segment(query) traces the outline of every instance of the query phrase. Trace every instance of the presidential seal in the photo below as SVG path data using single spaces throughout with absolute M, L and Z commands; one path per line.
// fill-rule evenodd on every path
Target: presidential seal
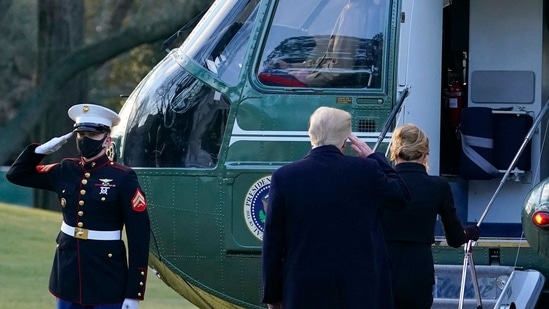
M 261 241 L 263 237 L 264 226 L 266 214 L 266 210 L 271 178 L 269 175 L 256 181 L 250 188 L 245 196 L 244 205 L 244 219 L 248 228 L 253 235 Z

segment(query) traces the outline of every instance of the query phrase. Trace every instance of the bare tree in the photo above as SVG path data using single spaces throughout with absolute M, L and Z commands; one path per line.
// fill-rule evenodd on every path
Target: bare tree
M 167 19 L 165 15 L 160 15 L 156 21 L 152 20 L 146 23 L 135 22 L 130 26 L 95 42 L 84 45 L 74 46 L 62 57 L 50 57 L 51 62 L 41 70 L 39 82 L 36 87 L 22 103 L 15 116 L 0 128 L 0 140 L 4 142 L 0 150 L 0 162 L 6 162 L 20 151 L 30 136 L 34 134 L 36 126 L 44 117 L 47 111 L 53 110 L 55 105 L 63 98 L 62 89 L 80 73 L 102 64 L 111 59 L 143 44 L 158 42 L 168 37 L 193 17 L 209 5 L 210 1 L 189 0 L 184 14 L 174 12 Z M 62 111 L 58 111 L 54 122 L 66 117 L 66 106 Z M 65 132 L 64 130 L 58 129 L 55 134 L 45 137 L 47 139 Z M 116 27 L 116 23 L 112 22 L 111 26 Z M 71 105 L 78 102 L 67 102 Z M 68 126 L 63 126 L 65 130 Z
M 84 36 L 84 4 L 82 0 L 69 1 L 61 0 L 43 0 L 38 2 L 38 81 L 41 81 L 48 68 L 55 64 L 60 57 L 70 54 L 74 49 L 83 44 Z M 81 72 L 66 82 L 52 98 L 55 103 L 50 105 L 41 115 L 35 131 L 32 135 L 32 139 L 36 141 L 46 141 L 50 138 L 64 133 L 72 127 L 69 117 L 62 117 L 71 105 L 84 100 L 87 92 L 86 82 L 87 78 L 86 72 Z M 49 209 L 58 209 L 58 197 L 52 192 L 41 190 L 34 190 L 34 207 Z M 44 163 L 59 162 L 63 157 L 74 155 L 74 143 L 69 143 L 68 147 L 64 147 L 57 152 L 45 157 Z
M 117 31 L 122 28 L 122 23 L 125 17 L 129 11 L 134 2 L 133 0 L 121 0 L 117 1 L 115 7 L 107 24 L 107 32 L 110 33 Z
M 1 1 L 0 2 L 0 22 L 1 22 L 8 11 L 13 1 L 11 0 L 3 0 Z
M 0 44 L 0 125 L 9 119 L 13 118 L 20 103 L 35 85 L 36 79 L 36 67 L 37 59 L 36 55 L 37 37 L 37 6 L 34 0 L 20 0 L 16 1 L 6 0 L 0 0 L 0 7 Z

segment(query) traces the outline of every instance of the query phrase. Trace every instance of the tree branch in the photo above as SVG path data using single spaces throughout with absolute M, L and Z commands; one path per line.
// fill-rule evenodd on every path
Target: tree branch
M 22 104 L 16 116 L 5 124 L 0 130 L 0 141 L 4 142 L 0 150 L 0 162 L 7 162 L 11 154 L 19 152 L 25 139 L 34 129 L 42 114 L 53 104 L 52 98 L 61 88 L 65 83 L 78 73 L 92 66 L 103 63 L 133 48 L 143 44 L 156 42 L 167 37 L 178 30 L 182 25 L 181 21 L 165 19 L 165 20 L 145 26 L 141 25 L 126 29 L 100 41 L 80 48 L 60 60 L 47 70 L 42 81 Z M 58 115 L 62 117 L 69 117 L 66 115 Z

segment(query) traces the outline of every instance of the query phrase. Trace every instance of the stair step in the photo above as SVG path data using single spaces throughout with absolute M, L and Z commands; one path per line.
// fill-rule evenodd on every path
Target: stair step
M 448 308 L 457 308 L 459 298 L 462 275 L 462 265 L 435 265 L 435 285 L 433 291 L 434 301 L 433 308 L 441 309 Z M 485 265 L 476 265 L 476 272 L 482 303 L 484 309 L 489 309 L 493 308 L 512 272 L 515 268 L 511 266 Z M 465 284 L 464 303 L 465 308 L 476 308 L 476 299 L 470 270 L 468 266 L 467 272 L 467 276 Z

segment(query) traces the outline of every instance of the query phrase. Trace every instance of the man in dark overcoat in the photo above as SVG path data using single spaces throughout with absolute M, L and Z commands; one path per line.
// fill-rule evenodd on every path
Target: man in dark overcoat
M 147 274 L 150 227 L 145 196 L 140 186 L 136 173 L 130 168 L 115 162 L 107 156 L 106 149 L 111 142 L 110 129 L 120 121 L 118 114 L 104 107 L 92 104 L 78 104 L 68 110 L 69 117 L 75 121 L 75 130 L 61 137 L 56 137 L 44 144 L 31 144 L 20 154 L 7 173 L 7 178 L 10 182 L 24 186 L 57 192 L 63 217 L 49 283 L 49 290 L 57 299 L 57 308 L 62 309 L 137 309 L 140 300 L 144 298 Z M 65 159 L 58 163 L 46 165 L 39 164 L 45 156 L 57 150 L 74 134 L 80 157 Z M 126 247 L 121 237 L 124 226 L 128 242 L 129 260 L 126 254 Z
M 389 309 L 393 307 L 388 259 L 380 222 L 380 205 L 391 205 L 397 208 L 404 208 L 409 199 L 409 193 L 406 186 L 381 153 L 375 153 L 365 144 L 351 134 L 351 114 L 342 110 L 320 106 L 310 117 L 309 134 L 313 148 L 304 158 L 275 170 L 272 174 L 263 240 L 262 263 L 263 302 L 271 308 L 298 309 L 309 308 L 330 308 L 347 309 L 356 308 Z M 368 158 L 351 157 L 343 154 L 347 138 L 351 140 L 353 149 Z

